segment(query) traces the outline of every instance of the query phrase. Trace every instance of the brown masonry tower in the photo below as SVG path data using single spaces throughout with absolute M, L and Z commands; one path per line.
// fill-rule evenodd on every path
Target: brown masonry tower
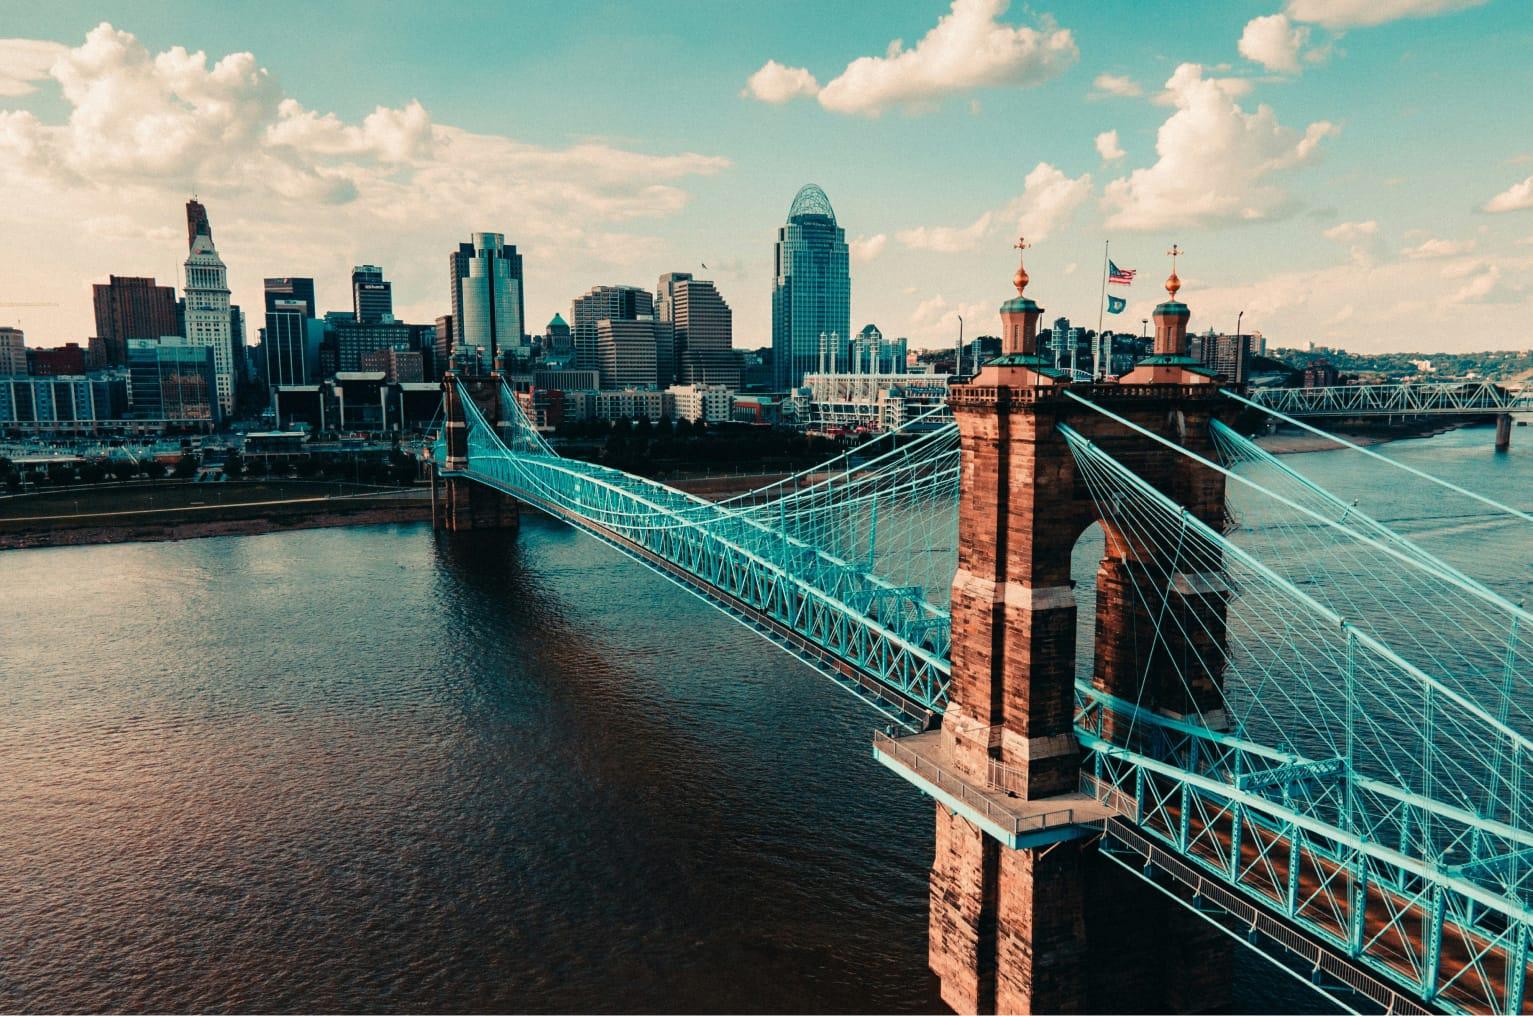
M 1099 519 L 1058 423 L 1066 422 L 1204 521 L 1222 529 L 1225 515 L 1223 478 L 1063 395 L 1068 389 L 1206 457 L 1213 455 L 1210 421 L 1234 415 L 1215 373 L 1186 356 L 1187 306 L 1178 301 L 1174 259 L 1168 300 L 1157 307 L 1155 352 L 1117 383 L 1074 383 L 1037 353 L 1037 324 L 1043 308 L 1024 295 L 1029 276 L 1018 266 L 1015 297 L 1002 304 L 1003 353 L 949 395 L 961 438 L 959 562 L 952 588 L 952 687 L 940 732 L 904 738 L 965 790 L 936 796 L 936 848 L 930 883 L 930 966 L 941 979 L 943 998 L 959 1012 L 1207 1011 L 1229 1005 L 1231 942 L 1217 930 L 1096 854 L 1096 799 L 1081 793 L 1080 749 L 1073 729 L 1078 615 L 1070 559 L 1078 538 Z M 1177 574 L 1146 602 L 1147 565 L 1170 549 L 1130 544 L 1138 536 L 1108 530 L 1096 581 L 1095 649 L 1089 678 L 1098 688 L 1168 714 L 1195 718 L 1220 702 L 1224 598 L 1218 576 Z M 965 803 L 986 796 L 1022 815 L 1072 811 L 1078 824 L 1031 833 L 1001 826 Z M 1220 633 L 1203 644 L 1150 639 L 1154 617 L 1180 611 L 1188 630 Z M 1179 673 L 1195 674 L 1190 690 Z
M 443 376 L 445 459 L 431 468 L 433 527 L 450 531 L 491 528 L 517 528 L 519 524 L 518 504 L 514 499 L 488 486 L 455 474 L 465 469 L 468 463 L 468 424 L 458 387 L 461 382 L 479 411 L 492 427 L 500 424 L 500 376 L 493 372 L 486 377 L 460 377 L 452 371 Z

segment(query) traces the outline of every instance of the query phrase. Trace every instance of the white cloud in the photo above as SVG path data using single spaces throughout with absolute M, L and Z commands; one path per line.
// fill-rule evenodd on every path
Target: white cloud
M 946 346 L 951 349 L 958 335 L 960 315 L 964 321 L 966 339 L 990 331 L 998 324 L 996 304 L 958 302 L 951 305 L 940 293 L 920 302 L 910 316 L 909 329 L 912 338 L 925 347 Z
M 1115 129 L 1099 133 L 1095 139 L 1095 148 L 1105 163 L 1124 158 L 1126 154 L 1119 144 L 1118 134 Z
M 1089 173 L 1072 179 L 1049 163 L 1039 162 L 1024 180 L 1024 192 L 1009 203 L 1000 213 L 1000 219 L 1014 222 L 1018 232 L 1033 241 L 1043 241 L 1068 221 L 1075 211 L 1091 194 L 1092 180 Z
M 1526 344 L 1525 313 L 1533 313 L 1533 254 L 1520 257 L 1474 258 L 1448 262 L 1408 258 L 1366 262 L 1348 261 L 1329 266 L 1278 273 L 1234 285 L 1199 287 L 1187 295 L 1194 317 L 1193 329 L 1206 327 L 1198 322 L 1222 322 L 1244 309 L 1246 326 L 1262 329 L 1270 343 L 1300 347 L 1308 340 L 1326 344 L 1339 344 L 1355 351 L 1524 348 Z M 1508 304 L 1520 305 L 1521 310 L 1508 310 Z
M 1458 11 L 1484 4 L 1487 0 L 1289 0 L 1285 12 L 1295 21 L 1318 23 L 1333 30 L 1380 25 L 1397 19 L 1434 16 Z
M 854 260 L 865 263 L 874 260 L 882 254 L 886 247 L 888 238 L 885 234 L 881 233 L 868 237 L 860 236 L 853 240 L 849 245 L 851 255 Z
M 1475 245 L 1474 241 L 1454 241 L 1438 238 L 1429 238 L 1415 246 L 1400 250 L 1401 255 L 1407 258 L 1420 259 L 1451 257 L 1462 255 L 1474 249 Z
M 1012 228 L 1032 241 L 1042 241 L 1067 221 L 1079 205 L 1090 196 L 1092 185 L 1090 173 L 1074 179 L 1050 164 L 1041 162 L 1025 177 L 1023 192 L 999 209 L 983 212 L 972 224 L 963 227 L 925 226 L 900 231 L 896 235 L 900 242 L 910 248 L 943 253 L 951 253 L 972 250 L 996 228 Z
M 55 60 L 68 50 L 63 44 L 49 41 L 17 38 L 0 39 L 0 96 L 8 97 L 25 95 L 35 91 L 37 87 L 36 83 L 49 79 L 49 70 Z
M 1347 243 L 1375 236 L 1378 232 L 1378 224 L 1375 219 L 1366 221 L 1344 222 L 1323 231 L 1324 237 L 1343 243 Z
M 952 253 L 971 250 L 977 246 L 980 240 L 989 230 L 994 217 L 993 212 L 986 211 L 967 227 L 923 226 L 899 231 L 896 235 L 898 240 L 908 248 L 943 253 Z
M 1323 235 L 1328 239 L 1347 245 L 1351 259 L 1358 264 L 1371 264 L 1382 254 L 1383 250 L 1379 232 L 1379 226 L 1376 220 L 1344 222 L 1323 231 Z
M 929 327 L 939 320 L 949 308 L 948 303 L 941 294 L 937 294 L 920 302 L 910 316 L 912 324 L 923 327 Z
M 741 93 L 742 96 L 773 104 L 782 104 L 799 97 L 813 97 L 820 92 L 820 84 L 807 69 L 787 66 L 769 59 L 761 68 L 751 75 Z
M 1038 29 L 1011 26 L 998 20 L 1008 6 L 1008 0 L 952 0 L 951 10 L 912 48 L 906 50 L 901 39 L 892 40 L 883 56 L 862 56 L 848 64 L 841 73 L 816 91 L 814 78 L 807 71 L 769 62 L 747 83 L 746 94 L 768 101 L 781 102 L 795 96 L 817 94 L 822 107 L 837 113 L 876 116 L 895 106 L 914 112 L 926 109 L 944 97 L 985 86 L 1032 86 L 1061 73 L 1079 57 L 1072 33 L 1044 19 Z
M 1245 27 L 1237 46 L 1239 53 L 1247 59 L 1260 64 L 1268 70 L 1296 74 L 1300 70 L 1299 55 L 1308 39 L 1309 31 L 1307 27 L 1293 25 L 1283 13 L 1253 18 Z
M 1491 198 L 1483 207 L 1485 212 L 1498 213 L 1533 208 L 1533 175 L 1526 179 L 1514 184 L 1505 191 Z
M 1247 114 L 1235 99 L 1240 89 L 1230 88 L 1229 79 L 1205 78 L 1199 64 L 1182 64 L 1166 83 L 1166 92 L 1177 109 L 1157 131 L 1157 162 L 1108 184 L 1103 200 L 1109 229 L 1160 229 L 1175 225 L 1205 225 L 1269 219 L 1284 213 L 1293 205 L 1289 193 L 1272 180 L 1274 175 L 1309 160 L 1321 140 L 1338 129 L 1326 120 L 1310 124 L 1302 135 L 1281 126 L 1272 110 L 1266 104 Z
M 1470 273 L 1467 281 L 1449 296 L 1449 302 L 1456 305 L 1471 304 L 1513 304 L 1522 302 L 1530 289 L 1527 272 L 1523 271 L 1521 280 L 1508 279 L 1503 268 L 1497 264 L 1476 265 L 1476 270 Z
M 40 243 L 24 277 L 11 279 L 72 308 L 82 303 L 65 281 L 109 272 L 169 276 L 185 254 L 176 242 L 146 247 L 156 229 L 179 226 L 180 204 L 195 189 L 209 206 L 238 300 L 258 307 L 262 275 L 341 273 L 348 264 L 375 260 L 391 272 L 403 314 L 430 321 L 446 299 L 435 256 L 474 229 L 506 229 L 512 242 L 537 251 L 529 272 L 559 272 L 577 259 L 617 265 L 657 254 L 660 242 L 628 225 L 677 213 L 689 200 L 679 181 L 726 171 L 730 160 L 697 153 L 649 154 L 594 140 L 559 149 L 436 123 L 420 102 L 377 109 L 355 122 L 306 108 L 247 52 L 215 59 L 177 47 L 151 54 L 133 35 L 103 23 L 49 64 L 65 106 L 59 118 L 0 108 L 0 228 L 13 243 L 68 234 L 92 219 L 110 228 L 72 245 Z M 73 339 L 87 333 L 88 299 L 81 310 L 59 310 L 54 328 Z M 418 305 L 408 302 L 412 290 L 435 297 Z
M 1117 75 L 1109 73 L 1103 73 L 1094 78 L 1092 97 L 1115 97 L 1132 98 L 1142 96 L 1143 88 L 1135 81 L 1127 76 Z

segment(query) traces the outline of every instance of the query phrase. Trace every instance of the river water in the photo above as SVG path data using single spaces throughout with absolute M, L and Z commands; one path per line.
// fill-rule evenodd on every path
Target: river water
M 391 525 L 149 544 L 8 551 L 0 559 L 0 1010 L 549 1010 L 932 1011 L 942 1008 L 924 961 L 933 806 L 871 760 L 867 737 L 881 717 L 684 592 L 562 525 L 528 516 L 520 532 L 437 537 L 427 525 Z M 1494 458 L 1486 429 L 1387 446 L 1390 455 L 1474 480 L 1485 492 L 1525 502 L 1533 447 Z M 1527 584 L 1526 531 L 1462 518 L 1444 523 L 1434 494 L 1413 503 L 1380 475 L 1372 494 L 1394 506 L 1395 517 Z M 1320 998 L 1241 951 L 1238 1007 L 1249 1012 L 1316 1008 Z M 1332 453 L 1289 458 L 1326 481 L 1358 481 L 1357 457 Z

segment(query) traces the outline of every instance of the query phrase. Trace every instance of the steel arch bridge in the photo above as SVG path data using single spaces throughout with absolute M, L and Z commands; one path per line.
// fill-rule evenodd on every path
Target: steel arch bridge
M 1490 382 L 1411 384 L 1406 383 L 1305 388 L 1281 388 L 1253 389 L 1248 397 L 1261 406 L 1289 416 L 1304 417 L 1426 416 L 1459 416 L 1533 412 L 1533 390 L 1510 388 Z
M 1019 815 L 1005 800 L 1006 773 L 992 772 L 990 791 L 976 794 L 889 734 L 877 735 L 875 751 L 886 764 L 903 754 L 921 789 L 1015 848 L 1069 836 L 1100 836 L 1104 854 L 1145 879 L 1170 884 L 1199 913 L 1292 969 L 1299 964 L 1321 989 L 1343 999 L 1367 998 L 1388 1011 L 1523 1012 L 1533 917 L 1533 673 L 1523 635 L 1533 616 L 1216 422 L 1212 436 L 1220 455 L 1198 464 L 1227 478 L 1244 496 L 1239 520 L 1219 529 L 1200 521 L 1083 433 L 1057 425 L 1133 581 L 1159 590 L 1205 576 L 1181 595 L 1214 599 L 1228 608 L 1228 629 L 1219 633 L 1226 679 L 1218 709 L 1177 718 L 1116 697 L 1084 678 L 1076 682 L 1075 731 L 1083 751 L 1081 787 L 1095 807 Z M 440 477 L 487 487 L 564 520 L 703 598 L 914 732 L 941 722 L 952 682 L 949 586 L 956 566 L 960 453 L 956 426 L 921 427 L 748 493 L 716 503 L 604 466 L 563 458 L 537 433 L 508 389 L 498 386 L 489 402 L 452 380 L 447 404 L 461 406 L 462 448 L 439 440 L 432 454 Z M 1065 397 L 1125 428 L 1138 429 L 1092 396 L 1112 386 L 1070 385 Z M 1152 539 L 1177 548 L 1174 559 L 1134 555 Z M 1345 565 L 1329 574 L 1301 544 Z M 1186 617 L 1161 618 L 1156 633 L 1169 638 Z M 1148 434 L 1172 456 L 1189 450 Z

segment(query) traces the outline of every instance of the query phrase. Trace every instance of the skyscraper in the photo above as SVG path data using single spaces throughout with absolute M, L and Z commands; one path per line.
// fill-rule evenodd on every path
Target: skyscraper
M 775 252 L 772 346 L 777 385 L 784 388 L 798 387 L 804 374 L 819 369 L 823 334 L 831 345 L 832 358 L 843 364 L 847 363 L 846 347 L 850 340 L 850 290 L 848 248 L 827 196 L 816 184 L 802 186 L 790 206 L 786 224 L 779 228 Z
M 267 314 L 271 312 L 277 300 L 301 300 L 305 306 L 305 316 L 309 318 L 317 318 L 314 284 L 313 278 L 295 277 L 271 277 L 264 280 L 265 308 Z
M 597 323 L 597 344 L 601 386 L 605 388 L 645 388 L 668 387 L 669 382 L 660 382 L 666 363 L 660 362 L 661 355 L 673 348 L 672 330 L 668 324 L 645 317 L 635 320 L 619 320 L 603 319 Z
M 200 203 L 192 199 L 187 205 L 190 252 L 185 264 L 184 313 L 185 338 L 193 345 L 211 347 L 213 351 L 216 395 L 222 414 L 227 415 L 233 411 L 234 381 L 232 350 L 230 293 L 227 282 L 227 270 L 213 243 L 206 211 Z
M 353 267 L 351 278 L 353 298 L 353 313 L 358 323 L 372 323 L 381 321 L 386 317 L 392 317 L 392 298 L 391 283 L 385 281 L 381 267 L 370 265 L 362 265 Z
M 299 385 L 309 383 L 313 378 L 313 370 L 306 353 L 309 313 L 308 307 L 303 300 L 287 296 L 275 295 L 268 291 L 264 348 L 267 383 L 272 388 L 281 385 Z
M 505 244 L 503 233 L 480 232 L 472 234 L 472 243 L 462 244 L 450 256 L 453 346 L 476 346 L 484 350 L 486 361 L 493 364 L 498 352 L 522 346 L 525 322 L 522 259 L 515 246 Z
M 740 366 L 732 347 L 732 312 L 711 281 L 694 279 L 690 273 L 669 273 L 660 277 L 657 288 L 656 311 L 659 319 L 674 325 L 675 341 L 676 381 L 682 384 L 719 384 L 734 390 L 740 387 Z M 670 384 L 670 380 L 662 378 L 662 385 Z
M 174 287 L 160 286 L 153 277 L 123 277 L 112 275 L 107 284 L 95 284 L 93 288 L 97 338 L 101 338 L 105 366 L 127 366 L 126 340 L 134 338 L 153 339 L 180 334 Z
M 601 365 L 597 347 L 597 324 L 602 320 L 631 321 L 654 317 L 653 295 L 641 288 L 632 286 L 597 286 L 572 302 L 571 326 L 577 369 L 599 370 Z

